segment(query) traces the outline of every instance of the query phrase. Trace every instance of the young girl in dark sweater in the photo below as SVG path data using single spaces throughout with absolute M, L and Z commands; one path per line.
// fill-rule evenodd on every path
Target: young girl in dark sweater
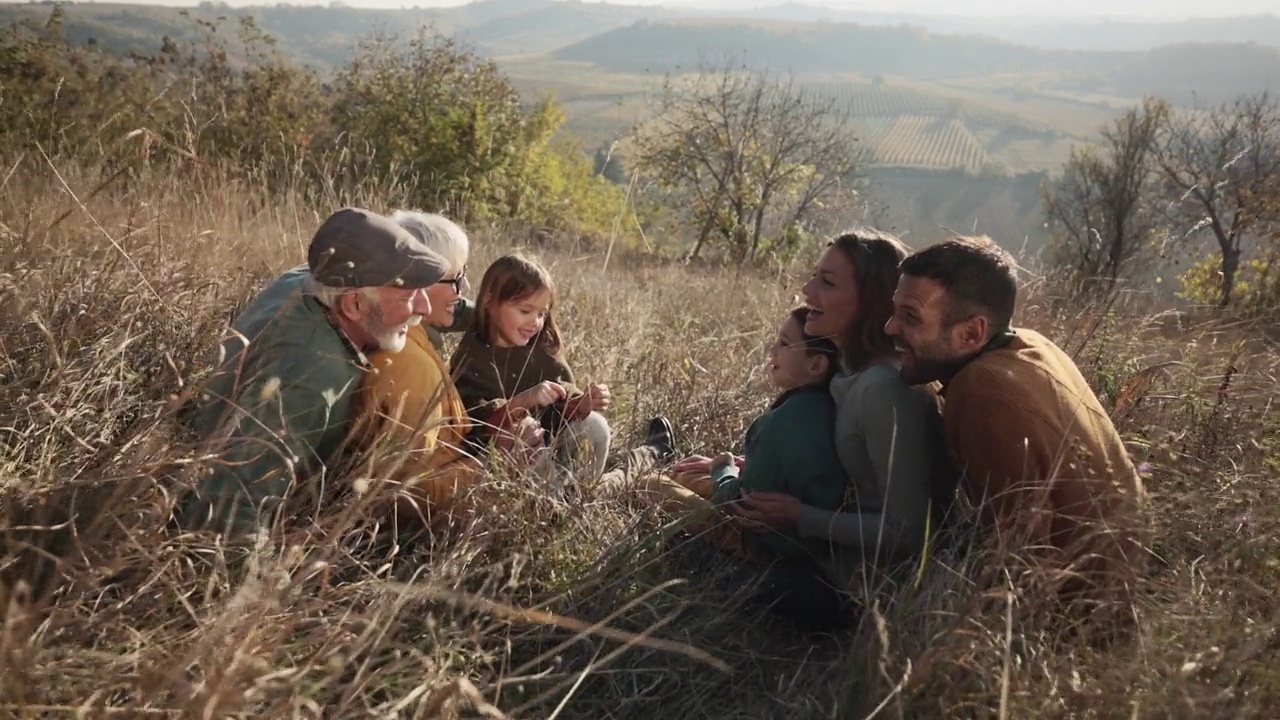
M 549 273 L 534 261 L 518 252 L 500 257 L 485 272 L 477 296 L 477 306 L 473 327 L 464 334 L 452 358 L 451 369 L 459 393 L 472 420 L 499 426 L 505 414 L 528 411 L 542 423 L 556 467 L 551 473 L 554 490 L 561 491 L 568 472 L 576 462 L 585 459 L 592 479 L 601 477 L 609 448 L 610 428 L 602 413 L 612 402 L 607 386 L 593 383 L 582 390 L 575 386 L 573 374 L 564 357 L 560 334 L 554 319 L 555 289 Z

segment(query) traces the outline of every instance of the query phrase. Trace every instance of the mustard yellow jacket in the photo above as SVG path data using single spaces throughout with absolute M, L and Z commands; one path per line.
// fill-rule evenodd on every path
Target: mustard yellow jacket
M 447 510 L 458 492 L 473 484 L 481 471 L 481 462 L 468 453 L 464 441 L 473 426 L 444 361 L 422 326 L 410 328 L 405 348 L 397 353 L 378 351 L 368 357 L 372 368 L 361 388 L 361 404 L 366 435 L 365 445 L 373 456 L 383 456 L 376 476 L 397 483 L 396 511 L 399 521 L 418 519 L 430 525 L 430 514 Z

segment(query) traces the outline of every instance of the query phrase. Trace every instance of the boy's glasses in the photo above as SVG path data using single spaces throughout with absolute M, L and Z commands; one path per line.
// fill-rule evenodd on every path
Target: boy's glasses
M 462 269 L 456 277 L 443 279 L 438 281 L 439 284 L 449 284 L 454 286 L 455 293 L 461 295 L 463 291 L 463 287 L 466 282 L 466 266 L 464 265 Z

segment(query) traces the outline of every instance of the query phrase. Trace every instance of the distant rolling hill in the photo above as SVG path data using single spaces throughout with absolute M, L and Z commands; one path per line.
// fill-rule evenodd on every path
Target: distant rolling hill
M 940 81 L 995 74 L 1041 75 L 1054 74 L 1050 87 L 1075 89 L 1087 86 L 1090 92 L 1129 96 L 1154 93 L 1185 103 L 1194 94 L 1204 101 L 1216 102 L 1271 87 L 1280 76 L 1280 48 L 1238 43 L 1188 43 L 1139 52 L 1093 52 L 1041 49 L 975 36 L 937 36 L 918 28 L 869 26 L 845 23 L 808 23 L 779 21 L 703 19 L 637 23 L 597 35 L 554 52 L 555 58 L 591 63 L 610 70 L 659 72 L 694 68 L 703 60 L 738 55 L 748 65 L 801 74 L 891 74 Z
M 253 17 L 260 28 L 278 40 L 280 48 L 305 63 L 324 71 L 341 65 L 351 54 L 359 40 L 377 31 L 412 34 L 425 25 L 461 40 L 483 55 L 539 54 L 642 20 L 675 17 L 679 11 L 662 8 L 544 0 L 485 0 L 467 5 L 447 8 L 372 9 L 347 7 L 339 2 L 324 6 L 286 5 L 234 7 L 214 2 L 202 2 L 194 9 L 120 3 L 64 3 L 64 27 L 71 37 L 82 42 L 92 39 L 103 47 L 116 52 L 156 50 L 165 34 L 179 40 L 195 38 L 194 23 L 181 13 L 204 19 Z M 21 20 L 43 22 L 53 7 L 51 2 L 16 4 L 0 3 L 0 24 Z
M 850 117 L 871 163 L 878 167 L 940 170 L 962 168 L 968 171 L 1019 172 L 1044 169 L 1060 162 L 1069 150 L 1070 141 L 1082 139 L 1062 128 L 1031 121 L 1014 112 L 993 107 L 973 98 L 965 98 L 929 89 L 880 81 L 870 82 L 848 79 L 841 81 L 817 82 L 802 85 L 808 90 L 835 100 L 837 106 Z M 1038 149 L 1029 155 L 1026 150 Z
M 1094 18 L 1049 19 L 1031 17 L 985 17 L 945 15 L 921 15 L 908 12 L 876 12 L 839 9 L 795 2 L 705 11 L 708 16 L 780 20 L 804 22 L 852 23 L 868 26 L 914 26 L 935 34 L 982 36 L 1007 42 L 1050 49 L 1101 51 L 1143 51 L 1166 45 L 1199 42 L 1253 43 L 1280 48 L 1280 15 L 1250 15 L 1231 17 L 1198 17 L 1180 20 Z
M 472 42 L 481 53 L 492 55 L 536 54 L 549 52 L 584 39 L 627 25 L 641 19 L 676 17 L 681 11 L 663 8 L 616 6 L 602 3 L 556 2 L 549 0 L 522 0 L 510 3 L 510 12 L 498 14 L 483 22 L 474 24 L 462 22 L 458 35 Z
M 915 27 L 884 27 L 849 24 L 707 19 L 636 23 L 598 35 L 556 51 L 553 55 L 564 60 L 588 61 L 610 69 L 637 71 L 695 67 L 702 58 L 740 55 L 752 66 L 766 66 L 779 72 L 812 73 L 893 73 L 940 78 L 1014 70 L 1031 71 L 1062 66 L 1066 62 L 1100 68 L 1107 60 L 1096 54 L 1073 54 L 1002 43 L 978 37 L 938 36 Z

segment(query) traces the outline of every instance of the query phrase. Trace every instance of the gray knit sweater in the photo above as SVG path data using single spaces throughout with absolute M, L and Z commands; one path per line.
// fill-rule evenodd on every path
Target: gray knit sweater
M 907 558 L 924 548 L 933 488 L 946 481 L 950 469 L 946 459 L 938 395 L 928 388 L 907 386 L 893 365 L 877 364 L 857 373 L 841 373 L 831 382 L 831 392 L 837 404 L 836 449 L 849 480 L 846 508 L 838 512 L 802 505 L 796 528 L 801 537 L 830 541 L 833 550 L 827 568 L 833 580 L 845 583 L 864 561 L 879 568 Z

